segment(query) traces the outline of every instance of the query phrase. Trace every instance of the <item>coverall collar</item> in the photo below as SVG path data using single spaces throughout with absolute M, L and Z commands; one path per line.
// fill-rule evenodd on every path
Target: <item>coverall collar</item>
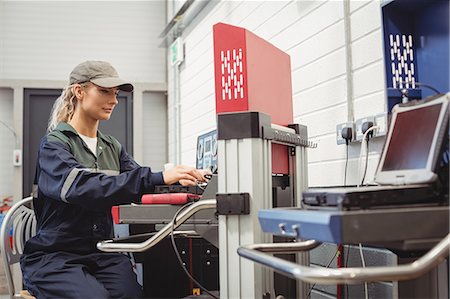
M 79 133 L 69 124 L 65 122 L 61 122 L 57 125 L 56 130 L 58 130 L 64 132 L 64 131 L 68 131 L 73 133 L 79 136 Z M 97 131 L 97 137 L 101 139 L 104 142 L 111 143 L 111 141 L 106 138 L 98 129 Z

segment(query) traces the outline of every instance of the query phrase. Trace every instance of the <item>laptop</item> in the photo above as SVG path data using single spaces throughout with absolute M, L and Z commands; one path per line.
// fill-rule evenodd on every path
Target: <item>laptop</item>
M 440 187 L 439 175 L 441 168 L 443 152 L 448 149 L 449 126 L 448 125 L 450 93 L 423 100 L 404 104 L 398 104 L 393 108 L 391 121 L 374 179 L 377 186 L 315 188 L 309 189 L 303 193 L 303 203 L 306 208 L 314 208 L 318 207 L 343 210 L 377 208 L 385 206 L 391 207 L 395 205 L 432 203 L 448 201 L 448 183 L 445 188 Z M 447 196 L 442 195 L 447 192 Z

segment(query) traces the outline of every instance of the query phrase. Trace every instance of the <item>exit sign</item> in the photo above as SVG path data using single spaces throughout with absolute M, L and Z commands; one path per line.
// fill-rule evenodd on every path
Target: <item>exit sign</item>
M 182 39 L 179 36 L 170 46 L 170 57 L 172 66 L 177 65 L 179 65 L 184 59 L 184 52 Z

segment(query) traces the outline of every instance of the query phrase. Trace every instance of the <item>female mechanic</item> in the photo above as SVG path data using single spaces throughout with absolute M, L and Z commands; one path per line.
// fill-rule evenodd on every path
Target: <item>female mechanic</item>
M 96 247 L 97 241 L 113 237 L 111 206 L 141 201 L 142 194 L 153 192 L 156 185 L 179 183 L 183 185 L 195 185 L 199 181 L 205 181 L 204 172 L 188 166 L 178 166 L 163 172 L 152 172 L 150 168 L 139 166 L 114 137 L 102 134 L 98 129 L 100 121 L 109 119 L 117 103 L 117 95 L 120 90 L 128 92 L 133 91 L 133 86 L 119 77 L 117 72 L 107 61 L 86 61 L 75 67 L 70 75 L 69 84 L 54 104 L 49 122 L 49 132 L 41 141 L 38 156 L 33 194 L 33 204 L 37 219 L 37 234 L 27 242 L 21 262 L 24 285 L 33 296 L 39 298 L 137 298 L 141 296 L 141 288 L 137 281 L 128 257 L 124 254 L 100 252 Z

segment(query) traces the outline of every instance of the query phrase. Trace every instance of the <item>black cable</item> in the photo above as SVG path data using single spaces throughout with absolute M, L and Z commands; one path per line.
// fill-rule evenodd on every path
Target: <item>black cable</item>
M 432 86 L 419 82 L 415 82 L 416 85 L 425 87 L 433 91 L 437 94 L 441 94 L 441 92 Z
M 369 148 L 369 136 L 366 140 L 366 159 L 364 173 L 362 178 L 361 185 L 361 187 L 364 183 L 365 178 L 368 166 L 368 162 Z
M 329 267 L 334 260 L 337 256 L 339 253 L 339 249 L 337 249 L 335 254 L 334 254 L 332 259 L 329 262 L 325 268 L 329 268 Z M 315 282 L 310 288 L 308 293 L 306 297 L 306 299 L 309 299 L 310 296 L 312 291 L 316 284 Z
M 171 241 L 173 249 L 182 268 L 191 281 L 193 282 L 201 289 L 206 293 L 211 296 L 215 299 L 219 299 L 218 297 L 213 294 L 209 291 L 194 278 L 189 272 L 183 264 L 183 262 L 177 248 L 174 238 L 175 224 L 177 216 L 187 207 L 193 204 L 193 202 L 189 202 L 181 207 L 175 214 L 172 220 L 172 227 L 170 237 L 171 235 Z
M 349 156 L 348 157 L 349 151 L 349 145 L 347 140 L 346 145 L 346 159 L 345 163 L 344 178 L 344 186 L 346 186 L 347 169 L 348 164 L 348 160 Z

